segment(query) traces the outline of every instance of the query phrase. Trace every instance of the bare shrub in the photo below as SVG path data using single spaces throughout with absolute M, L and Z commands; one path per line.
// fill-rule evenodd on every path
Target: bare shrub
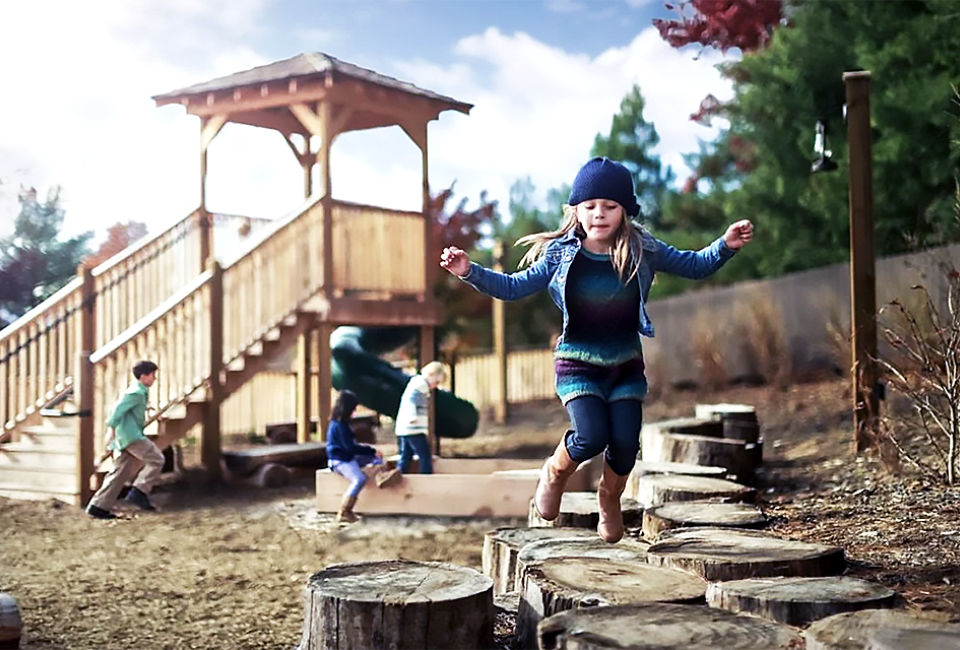
M 827 307 L 827 317 L 825 329 L 827 343 L 831 360 L 837 371 L 844 377 L 851 377 L 852 355 L 852 340 L 849 319 L 844 321 L 839 303 L 833 296 Z
M 756 291 L 752 295 L 745 309 L 739 312 L 737 330 L 743 357 L 749 372 L 761 378 L 766 383 L 785 389 L 790 385 L 792 374 L 792 362 L 782 314 L 779 308 L 765 292 Z
M 915 421 L 885 417 L 880 431 L 896 448 L 902 458 L 930 477 L 936 477 L 950 485 L 957 484 L 960 471 L 960 272 L 952 261 L 942 261 L 938 264 L 943 295 L 932 295 L 925 284 L 913 286 L 913 300 L 893 300 L 880 311 L 885 318 L 879 329 L 893 352 L 877 361 L 886 372 L 891 388 L 907 398 L 915 417 Z
M 725 323 L 719 322 L 717 314 L 710 310 L 704 309 L 698 309 L 689 330 L 691 347 L 699 378 L 698 385 L 709 390 L 718 390 L 726 386 L 729 382 L 729 375 L 726 369 L 726 361 L 724 337 Z

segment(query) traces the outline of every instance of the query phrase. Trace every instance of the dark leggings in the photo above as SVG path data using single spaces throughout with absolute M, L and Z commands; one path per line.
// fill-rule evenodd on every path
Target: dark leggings
M 592 394 L 571 399 L 566 405 L 574 431 L 566 439 L 566 446 L 570 457 L 578 463 L 582 463 L 605 451 L 606 462 L 617 475 L 625 476 L 630 473 L 637 459 L 640 443 L 639 438 L 642 421 L 642 401 L 631 399 L 618 400 L 610 403 Z

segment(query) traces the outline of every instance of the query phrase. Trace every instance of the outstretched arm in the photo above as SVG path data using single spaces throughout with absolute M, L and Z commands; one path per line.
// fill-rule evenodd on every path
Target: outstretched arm
M 542 256 L 534 265 L 517 273 L 507 274 L 487 269 L 476 263 L 471 263 L 466 253 L 455 247 L 445 248 L 441 256 L 440 265 L 481 292 L 501 300 L 516 300 L 526 297 L 544 289 L 548 286 L 551 275 L 550 269 L 546 256 Z
M 681 251 L 661 241 L 654 256 L 654 271 L 662 271 L 690 279 L 702 279 L 711 275 L 721 268 L 738 250 L 751 241 L 753 234 L 753 226 L 749 220 L 742 220 L 731 225 L 723 236 L 714 241 L 711 245 L 698 251 Z

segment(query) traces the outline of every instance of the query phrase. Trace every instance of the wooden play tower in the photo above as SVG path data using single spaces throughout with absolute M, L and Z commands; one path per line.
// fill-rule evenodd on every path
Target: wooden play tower
M 321 53 L 309 53 L 153 97 L 159 107 L 175 103 L 200 118 L 200 206 L 170 227 L 94 268 L 81 267 L 75 280 L 0 333 L 0 496 L 56 498 L 84 505 L 89 498 L 107 410 L 128 382 L 131 363 L 140 358 L 156 359 L 162 369 L 151 397 L 158 444 L 164 447 L 193 431 L 199 434 L 200 460 L 213 477 L 220 472 L 220 404 L 287 347 L 298 345 L 298 439 L 307 441 L 312 417 L 323 423 L 329 415 L 331 390 L 329 332 L 340 324 L 419 326 L 421 363 L 432 360 L 435 328 L 443 314 L 431 293 L 436 264 L 430 255 L 427 125 L 447 109 L 467 114 L 472 106 Z M 244 218 L 213 215 L 206 207 L 207 149 L 228 121 L 279 131 L 303 168 L 305 202 L 299 210 L 254 229 L 234 255 L 216 251 L 217 232 Z M 422 212 L 411 212 L 338 201 L 331 194 L 331 148 L 336 137 L 346 132 L 399 125 L 422 152 Z M 311 342 L 319 346 L 319 392 L 311 394 Z M 319 187 L 313 187 L 314 165 L 318 166 Z

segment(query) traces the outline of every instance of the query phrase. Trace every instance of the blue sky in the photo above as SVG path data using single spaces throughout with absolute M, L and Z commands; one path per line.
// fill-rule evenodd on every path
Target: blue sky
M 476 105 L 469 117 L 449 112 L 430 126 L 431 185 L 436 191 L 455 183 L 456 193 L 474 202 L 482 190 L 505 207 L 512 182 L 530 176 L 541 199 L 548 189 L 570 181 L 587 156 L 596 132 L 606 130 L 619 102 L 634 83 L 639 83 L 647 100 L 646 118 L 655 124 L 663 140 L 657 152 L 684 177 L 681 154 L 696 150 L 698 138 L 710 138 L 712 132 L 687 120 L 705 94 L 729 96 L 729 86 L 714 69 L 721 58 L 715 52 L 673 51 L 650 24 L 654 17 L 671 15 L 662 3 L 643 0 L 155 0 L 33 0 L 29 3 L 0 2 L 0 83 L 15 99 L 0 104 L 0 231 L 7 230 L 16 212 L 16 188 L 34 184 L 42 193 L 54 183 L 63 186 L 68 230 L 103 229 L 120 220 L 139 219 L 154 233 L 191 211 L 198 202 L 197 120 L 174 106 L 157 109 L 149 96 L 308 51 L 322 51 Z M 302 180 L 298 166 L 278 133 L 228 124 L 210 148 L 209 207 L 216 211 L 277 218 L 300 204 Z M 406 209 L 420 208 L 420 152 L 397 128 L 342 135 L 333 146 L 333 191 L 336 198 Z

